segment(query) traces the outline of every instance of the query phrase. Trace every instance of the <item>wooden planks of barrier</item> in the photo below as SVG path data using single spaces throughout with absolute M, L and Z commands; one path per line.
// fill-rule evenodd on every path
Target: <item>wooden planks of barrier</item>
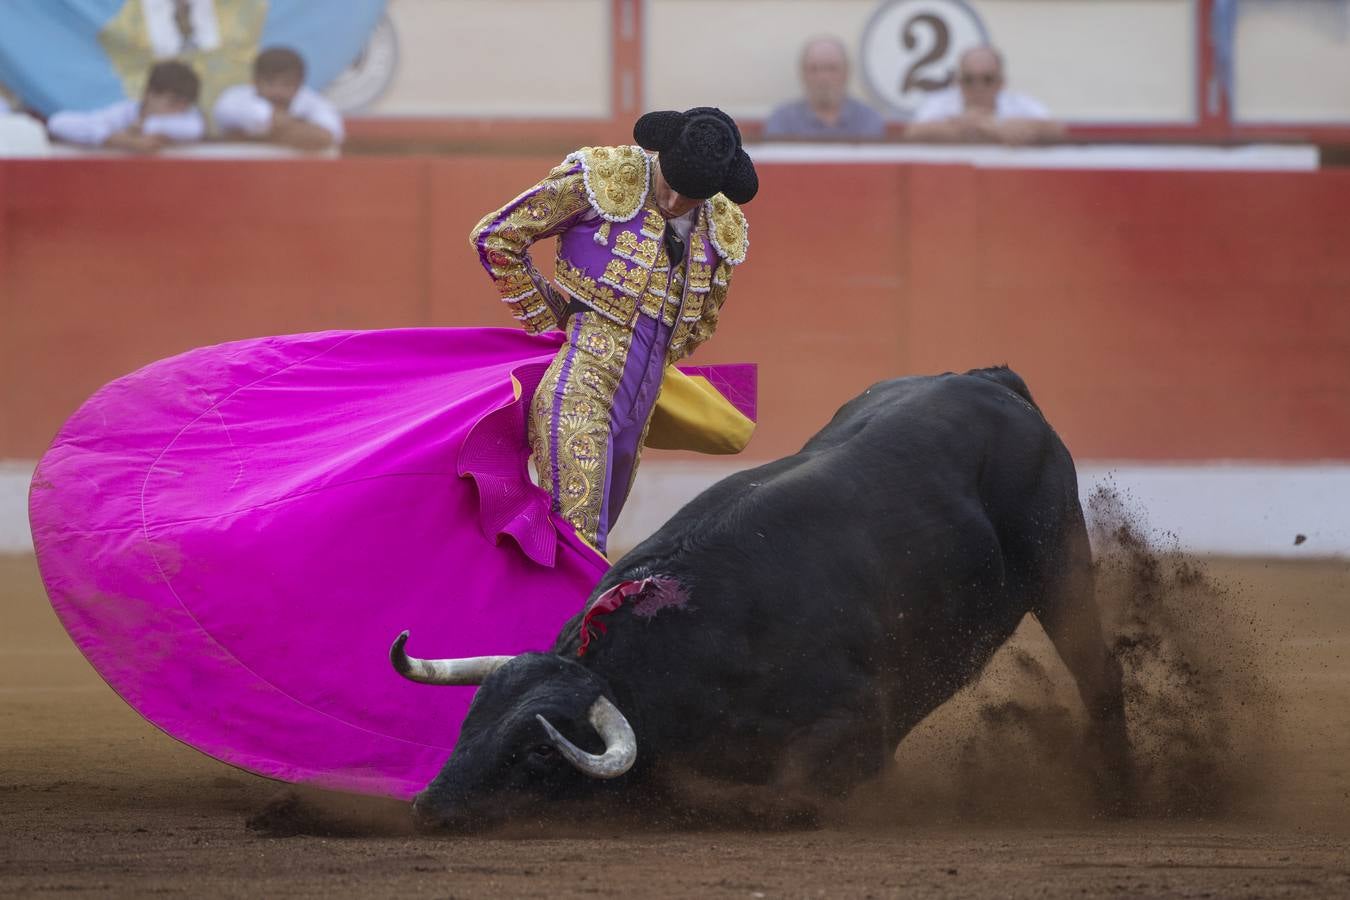
M 845 400 L 881 378 L 1007 362 L 1020 371 L 1077 457 L 1103 460 L 1350 460 L 1350 231 L 1342 223 L 1350 198 L 1350 172 L 1256 173 L 999 170 L 957 165 L 822 165 L 786 163 L 761 165 L 761 195 L 749 206 L 752 252 L 736 278 L 718 337 L 699 353 L 707 361 L 755 360 L 761 364 L 761 427 L 748 455 L 766 459 L 795 449 Z M 262 334 L 340 328 L 511 324 L 466 240 L 473 222 L 547 173 L 554 157 L 460 157 L 302 161 L 108 160 L 0 161 L 0 458 L 33 459 L 81 400 L 107 380 L 159 357 L 203 344 Z M 536 253 L 546 270 L 551 246 Z

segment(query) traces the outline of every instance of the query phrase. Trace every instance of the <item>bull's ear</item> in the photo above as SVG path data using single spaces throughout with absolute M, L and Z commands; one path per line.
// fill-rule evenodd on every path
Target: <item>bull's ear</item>
M 631 726 L 618 708 L 602 695 L 591 706 L 588 716 L 589 721 L 604 741 L 606 749 L 602 754 L 592 754 L 578 748 L 556 730 L 543 715 L 535 715 L 554 745 L 575 768 L 592 777 L 607 779 L 619 777 L 629 771 L 635 763 L 637 750 L 636 737 Z
M 405 630 L 394 641 L 389 652 L 391 663 L 398 673 L 408 679 L 420 683 L 436 685 L 479 685 L 491 674 L 514 657 L 508 656 L 491 656 L 453 659 L 421 659 L 408 656 L 404 648 L 410 633 Z

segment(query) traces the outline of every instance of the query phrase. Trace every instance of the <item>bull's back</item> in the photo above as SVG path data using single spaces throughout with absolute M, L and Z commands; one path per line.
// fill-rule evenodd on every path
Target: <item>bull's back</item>
M 1048 474 L 1076 497 L 1071 459 L 1016 375 L 1008 370 L 979 370 L 1008 373 L 1013 383 L 979 374 L 906 377 L 878 383 L 844 405 L 796 454 L 728 477 L 700 494 L 621 564 L 649 562 L 659 566 L 684 557 L 697 558 L 696 569 L 702 573 L 726 560 L 729 568 L 750 564 L 763 578 L 801 581 L 802 560 L 811 560 L 813 570 L 857 580 L 859 573 L 882 572 L 884 560 L 904 557 L 919 565 L 927 557 L 949 555 L 952 542 L 961 536 L 1017 529 L 1018 503 L 1041 489 Z
M 987 510 L 998 506 L 999 497 L 1034 488 L 1049 468 L 1073 470 L 1067 452 L 1032 400 L 1022 380 L 1008 369 L 995 369 L 972 374 L 906 377 L 878 383 L 845 405 L 796 455 L 750 471 L 710 492 L 710 506 L 726 506 L 737 497 L 757 492 L 761 505 L 779 505 L 808 514 L 834 509 L 859 515 L 938 515 L 944 507 L 976 501 Z

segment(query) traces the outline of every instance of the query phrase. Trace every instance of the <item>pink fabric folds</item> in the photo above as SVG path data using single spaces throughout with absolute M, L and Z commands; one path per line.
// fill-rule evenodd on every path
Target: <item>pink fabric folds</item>
M 737 364 L 720 364 L 708 366 L 685 365 L 678 367 L 686 375 L 703 377 L 743 415 L 752 422 L 757 422 L 758 366 L 753 363 L 741 363 Z
M 100 389 L 65 425 L 35 472 L 29 510 L 41 570 L 54 607 L 82 652 L 123 699 L 168 734 L 229 763 L 278 779 L 405 798 L 427 785 L 449 755 L 474 688 L 418 686 L 399 677 L 387 661 L 388 646 L 402 629 L 410 629 L 409 653 L 426 657 L 504 654 L 549 648 L 563 621 L 578 612 L 608 564 L 549 513 L 549 497 L 526 476 L 525 408 L 533 388 L 562 341 L 560 333 L 532 336 L 506 329 L 414 329 L 273 337 L 204 348 L 156 363 Z

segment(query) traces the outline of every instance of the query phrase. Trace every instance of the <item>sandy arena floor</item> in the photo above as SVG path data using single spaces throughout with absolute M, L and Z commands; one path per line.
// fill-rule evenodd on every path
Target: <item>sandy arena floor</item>
M 880 786 L 821 830 L 783 833 L 586 831 L 447 839 L 414 835 L 399 804 L 308 794 L 291 799 L 311 819 L 299 837 L 262 836 L 244 823 L 287 794 L 284 787 L 215 762 L 161 734 L 123 704 L 80 657 L 49 610 L 31 557 L 0 559 L 0 895 L 418 896 L 636 896 L 789 897 L 1059 896 L 1350 897 L 1350 563 L 1209 560 L 1199 576 L 1188 567 L 1151 573 L 1128 561 L 1104 573 L 1108 594 L 1168 594 L 1169 609 L 1135 604 L 1136 621 L 1160 627 L 1164 641 L 1130 643 L 1184 655 L 1192 664 L 1183 680 L 1155 658 L 1130 657 L 1138 676 L 1133 694 L 1144 783 L 1137 817 L 1111 821 L 1092 816 L 1073 766 L 1074 701 L 1039 629 L 1027 625 L 976 686 L 927 721 L 899 750 L 898 783 Z M 1163 700 L 1183 693 L 1184 715 Z M 1126 608 L 1119 628 L 1132 628 Z

